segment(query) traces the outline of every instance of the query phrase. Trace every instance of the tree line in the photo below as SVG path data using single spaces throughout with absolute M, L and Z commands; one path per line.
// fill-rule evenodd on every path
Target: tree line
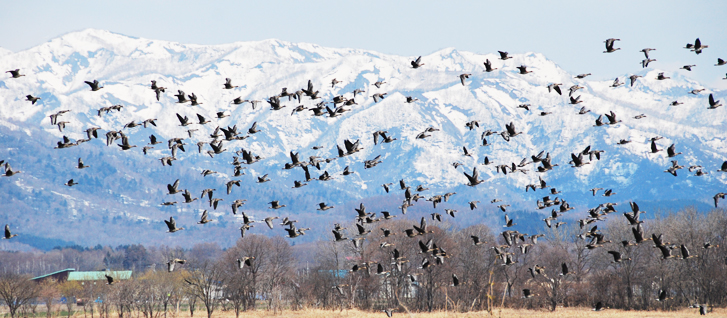
M 576 223 L 544 229 L 536 243 L 523 233 L 494 230 L 482 224 L 461 228 L 447 221 L 428 225 L 425 234 L 408 238 L 404 231 L 420 223 L 405 219 L 393 219 L 365 225 L 372 232 L 363 236 L 355 236 L 356 223 L 346 224 L 348 239 L 314 242 L 303 251 L 301 245 L 292 246 L 289 238 L 249 234 L 224 250 L 213 243 L 200 244 L 190 249 L 138 245 L 115 248 L 73 249 L 56 250 L 44 253 L 0 252 L 0 297 L 13 317 L 23 312 L 35 312 L 44 305 L 50 318 L 52 303 L 64 298 L 68 315 L 77 310 L 106 317 L 111 313 L 120 316 L 155 318 L 179 315 L 180 310 L 202 310 L 209 318 L 217 310 L 240 312 L 263 309 L 275 312 L 313 308 L 337 310 L 356 308 L 363 310 L 429 311 L 440 310 L 469 311 L 490 311 L 499 307 L 556 309 L 561 306 L 592 306 L 599 301 L 609 308 L 644 310 L 673 310 L 696 304 L 727 306 L 727 215 L 723 209 L 702 214 L 690 208 L 672 214 L 656 217 L 641 224 L 646 237 L 661 235 L 661 243 L 678 255 L 683 244 L 693 257 L 664 257 L 653 241 L 634 242 L 633 228 L 623 216 L 613 215 L 593 228 L 593 224 L 582 226 Z M 89 282 L 44 280 L 41 284 L 28 279 L 33 275 L 67 267 L 83 270 L 134 270 L 133 278 L 108 285 L 105 281 Z M 174 259 L 185 260 L 170 272 L 165 262 Z M 601 235 L 599 244 L 594 244 L 591 236 L 595 233 Z M 87 300 L 77 309 L 75 299 Z M 619 252 L 619 261 L 608 251 Z M 384 238 L 384 229 L 394 234 Z M 476 245 L 473 236 L 480 240 Z

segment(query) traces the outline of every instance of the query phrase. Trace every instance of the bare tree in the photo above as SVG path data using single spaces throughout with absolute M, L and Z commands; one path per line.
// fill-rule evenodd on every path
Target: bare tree
M 40 283 L 39 298 L 42 300 L 46 307 L 46 317 L 50 318 L 52 313 L 52 308 L 53 300 L 60 294 L 58 289 L 58 285 L 57 280 L 50 278 L 44 280 Z
M 59 285 L 59 289 L 61 294 L 66 300 L 66 304 L 67 314 L 69 318 L 70 318 L 73 313 L 73 309 L 76 304 L 76 299 L 81 293 L 81 285 L 76 281 L 64 281 Z
M 29 277 L 10 273 L 4 273 L 0 275 L 0 298 L 8 306 L 11 318 L 15 318 L 17 314 L 17 310 L 22 306 L 31 302 L 39 295 L 40 287 L 37 283 L 29 280 Z
M 131 318 L 131 314 L 139 294 L 139 284 L 137 280 L 132 278 L 123 282 L 123 284 L 118 284 L 111 289 L 110 296 L 111 301 L 115 304 L 119 318 L 124 318 L 125 312 Z
M 206 261 L 196 269 L 189 271 L 184 280 L 188 285 L 190 294 L 202 301 L 206 309 L 208 318 L 211 318 L 212 314 L 222 295 L 222 289 L 225 283 L 225 275 L 221 265 Z

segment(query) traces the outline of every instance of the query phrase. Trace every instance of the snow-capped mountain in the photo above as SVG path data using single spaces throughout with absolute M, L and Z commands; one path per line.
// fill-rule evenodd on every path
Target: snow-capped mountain
M 463 208 L 470 200 L 482 200 L 481 209 L 493 210 L 488 201 L 497 197 L 512 205 L 513 209 L 536 210 L 535 201 L 549 191 L 525 192 L 525 186 L 542 178 L 563 193 L 557 195 L 581 210 L 604 202 L 649 201 L 667 209 L 671 203 L 711 205 L 714 193 L 724 190 L 727 174 L 716 171 L 727 156 L 727 108 L 708 109 L 708 94 L 725 102 L 726 92 L 707 89 L 692 95 L 691 90 L 705 88 L 676 71 L 653 69 L 623 70 L 622 87 L 611 87 L 612 81 L 579 80 L 539 53 L 511 54 L 513 58 L 502 61 L 497 53 L 477 54 L 449 48 L 422 57 L 423 66 L 414 70 L 409 62 L 417 57 L 393 56 L 365 50 L 327 48 L 309 44 L 272 40 L 215 45 L 191 45 L 129 37 L 97 29 L 71 33 L 24 51 L 13 53 L 0 50 L 0 70 L 20 69 L 25 76 L 15 79 L 8 75 L 0 81 L 0 159 L 25 172 L 0 180 L 5 218 L 20 233 L 69 241 L 84 245 L 153 242 L 162 243 L 216 241 L 228 246 L 236 237 L 239 224 L 229 205 L 236 199 L 248 199 L 241 209 L 259 219 L 272 215 L 295 215 L 303 226 L 322 226 L 332 220 L 353 219 L 353 206 L 364 201 L 375 209 L 397 210 L 403 197 L 397 181 L 429 188 L 422 196 L 458 192 L 447 204 Z M 362 151 L 309 169 L 314 178 L 327 170 L 334 178 L 329 181 L 310 181 L 304 188 L 292 189 L 294 180 L 304 180 L 303 169 L 283 170 L 291 151 L 300 153 L 300 157 L 338 158 L 337 146 L 360 139 Z M 222 142 L 227 151 L 210 158 L 207 145 L 198 153 L 197 142 L 209 142 L 215 127 L 236 126 L 243 137 L 255 121 L 261 131 L 245 139 Z M 536 172 L 536 163 L 522 167 L 526 173 L 496 173 L 495 165 L 517 163 L 542 151 L 549 153 L 556 168 L 546 173 Z M 185 205 L 180 195 L 167 195 L 166 185 L 177 180 L 197 198 L 205 187 L 216 189 L 214 196 L 223 200 L 215 211 L 204 198 Z M 308 109 L 341 95 L 357 102 L 339 117 L 316 116 Z M 283 110 L 271 110 L 266 100 L 286 87 L 291 94 L 305 87 L 310 79 L 321 99 L 280 97 Z M 233 177 L 233 155 L 243 148 L 264 159 L 246 167 L 244 176 Z M 73 140 L 86 138 L 85 129 L 99 126 L 100 138 L 66 149 L 53 149 L 64 135 Z M 581 168 L 570 168 L 570 155 L 588 147 L 605 151 Z M 171 167 L 163 166 L 158 159 L 170 155 L 167 139 L 185 137 L 186 152 L 179 152 Z M 121 129 L 135 147 L 126 151 L 105 143 L 104 133 Z M 500 132 L 511 122 L 521 134 L 506 141 L 496 133 L 486 138 L 490 146 L 482 146 L 482 133 L 487 129 Z M 166 235 L 162 219 L 172 216 L 188 230 Z M 176 103 L 177 90 L 197 95 L 200 106 Z M 464 173 L 476 167 L 485 183 L 469 188 Z M 182 127 L 175 113 L 197 122 L 197 113 L 212 121 L 208 124 Z M 621 123 L 594 127 L 597 117 L 613 111 Z M 394 142 L 374 145 L 372 132 L 386 130 Z M 204 208 L 211 212 L 211 229 L 194 224 Z M 592 196 L 589 188 L 614 188 L 615 197 Z M 50 122 L 50 115 L 68 109 L 57 120 L 68 122 L 62 132 Z M 684 167 L 676 177 L 664 172 L 675 158 Z M 583 102 L 570 105 L 567 89 L 575 84 L 584 87 L 573 94 Z M 156 126 L 123 128 L 126 124 L 156 118 Z M 151 133 L 164 142 L 143 154 Z M 263 101 L 254 110 L 250 103 L 233 105 L 234 98 Z M 167 89 L 157 102 L 150 80 Z M 685 168 L 701 164 L 707 175 L 695 176 Z M 365 170 L 363 162 L 381 155 L 381 164 Z M 440 130 L 423 140 L 415 137 L 430 126 Z M 668 159 L 666 148 L 673 143 L 682 155 Z M 322 200 L 337 207 L 324 213 L 315 209 Z M 122 110 L 99 114 L 98 108 L 122 104 Z M 562 82 L 563 96 L 548 90 L 547 85 Z M 232 179 L 243 182 L 228 195 L 225 184 Z M 650 137 L 664 137 L 656 142 L 660 152 L 650 153 Z M 272 199 L 288 206 L 280 210 L 267 209 Z M 92 92 L 85 81 L 97 80 L 103 88 Z M 409 209 L 417 213 L 430 210 L 428 202 Z M 483 62 L 489 59 L 497 70 L 484 73 Z M 272 181 L 258 184 L 255 177 L 268 174 Z M 28 94 L 42 98 L 34 105 L 25 99 Z M 347 165 L 356 173 L 347 177 L 340 174 Z M 90 168 L 75 169 L 79 156 Z M 474 119 L 480 123 L 473 131 L 464 125 Z M 469 216 L 470 221 L 483 221 L 488 214 Z M 377 93 L 388 93 L 377 104 L 371 96 Z M 226 77 L 231 79 L 235 89 L 223 89 Z M 642 76 L 631 87 L 628 76 L 634 74 Z M 80 185 L 69 187 L 62 185 L 72 177 Z M 395 182 L 389 195 L 380 185 Z M 516 67 L 523 65 L 532 73 L 520 74 Z M 175 206 L 160 206 L 160 202 L 179 201 Z M 462 86 L 459 74 L 471 74 Z M 218 173 L 202 177 L 205 168 Z M 656 80 L 661 71 L 670 79 Z M 218 120 L 217 111 L 231 116 Z M 309 110 L 292 112 L 300 104 Z M 407 95 L 419 100 L 406 104 Z M 353 98 L 354 89 L 366 91 Z M 482 165 L 486 155 L 493 164 Z M 591 112 L 578 114 L 582 106 Z M 464 156 L 463 146 L 473 154 Z M 670 107 L 673 100 L 684 104 Z M 530 110 L 517 107 L 528 103 Z

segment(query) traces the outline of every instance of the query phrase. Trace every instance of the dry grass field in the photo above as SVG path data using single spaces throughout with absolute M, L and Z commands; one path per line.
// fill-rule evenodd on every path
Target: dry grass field
M 459 313 L 449 312 L 415 313 L 408 314 L 395 311 L 392 317 L 409 317 L 432 318 L 446 317 L 459 318 L 479 317 L 528 318 L 588 318 L 592 317 L 607 318 L 662 318 L 699 317 L 698 309 L 686 309 L 674 312 L 654 311 L 628 311 L 607 309 L 596 313 L 588 308 L 559 308 L 556 312 L 529 310 L 516 310 L 512 309 L 494 310 L 492 317 L 486 312 L 479 312 Z M 375 318 L 387 317 L 384 312 L 365 312 L 356 310 L 333 311 L 312 309 L 300 311 L 286 311 L 276 314 L 271 311 L 265 311 L 247 312 L 240 315 L 242 317 L 274 317 L 307 318 L 329 318 L 343 317 L 350 318 L 354 317 Z M 727 309 L 721 308 L 716 308 L 707 316 L 716 317 L 727 317 Z M 227 318 L 234 318 L 234 312 L 216 312 L 212 317 Z M 189 318 L 188 315 L 181 315 L 177 318 Z M 194 317 L 203 317 L 196 313 Z
M 555 312 L 543 310 L 523 310 L 509 309 L 495 310 L 491 315 L 486 312 L 471 312 L 467 313 L 449 312 L 414 313 L 408 314 L 404 312 L 394 312 L 392 317 L 407 317 L 430 318 L 450 317 L 455 318 L 483 317 L 504 318 L 591 318 L 666 318 L 699 317 L 698 309 L 685 309 L 677 311 L 629 311 L 609 309 L 598 312 L 593 311 L 589 308 L 560 308 Z M 292 311 L 286 310 L 282 312 L 275 313 L 266 310 L 250 311 L 241 313 L 240 318 L 259 318 L 274 317 L 297 318 L 353 318 L 357 317 L 370 318 L 377 318 L 386 317 L 384 312 L 369 312 L 357 310 L 332 311 L 328 310 L 307 309 L 309 310 Z M 233 311 L 214 311 L 213 318 L 236 318 Z M 708 317 L 727 317 L 727 308 L 714 308 L 713 312 L 708 313 Z M 195 311 L 195 318 L 207 318 L 204 310 Z M 178 313 L 175 318 L 191 318 L 188 311 Z M 5 306 L 0 306 L 0 317 L 9 317 Z M 83 311 L 74 312 L 73 318 L 84 318 Z M 58 318 L 65 318 L 65 316 L 59 317 L 56 311 L 51 317 Z M 45 317 L 45 314 L 38 313 L 35 317 Z M 116 314 L 112 313 L 109 318 L 118 318 Z M 167 318 L 173 317 L 172 313 L 168 313 Z M 88 312 L 86 318 L 92 317 Z M 98 312 L 93 316 L 98 318 Z M 131 317 L 137 317 L 136 313 Z M 140 313 L 138 317 L 143 317 Z

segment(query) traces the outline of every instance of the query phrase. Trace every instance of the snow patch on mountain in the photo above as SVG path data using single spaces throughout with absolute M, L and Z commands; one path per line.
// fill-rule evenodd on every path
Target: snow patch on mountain
M 269 40 L 218 45 L 195 45 L 130 37 L 106 31 L 91 29 L 70 33 L 22 52 L 8 53 L 0 49 L 0 67 L 6 70 L 20 68 L 26 77 L 0 80 L 0 126 L 37 138 L 38 131 L 59 141 L 64 135 L 74 140 L 85 138 L 85 128 L 100 127 L 102 132 L 121 129 L 129 122 L 156 118 L 156 127 L 122 129 L 136 147 L 126 152 L 113 145 L 107 147 L 104 140 L 94 140 L 76 147 L 113 162 L 103 166 L 109 174 L 124 172 L 119 182 L 139 181 L 137 198 L 113 189 L 84 189 L 84 182 L 70 189 L 48 183 L 48 189 L 91 203 L 71 205 L 80 213 L 95 213 L 93 207 L 108 206 L 110 217 L 121 215 L 145 222 L 173 212 L 189 222 L 208 204 L 200 200 L 185 207 L 159 207 L 157 201 L 182 199 L 165 195 L 165 185 L 182 175 L 191 181 L 183 185 L 196 195 L 205 187 L 217 187 L 216 197 L 223 197 L 226 210 L 235 198 L 247 198 L 246 210 L 268 213 L 266 202 L 287 197 L 289 210 L 308 214 L 320 200 L 337 205 L 383 195 L 382 184 L 403 179 L 411 186 L 422 184 L 432 189 L 425 196 L 456 189 L 452 204 L 464 204 L 469 200 L 501 197 L 519 209 L 533 209 L 541 193 L 523 192 L 525 186 L 543 178 L 563 192 L 562 197 L 580 207 L 601 203 L 605 199 L 590 195 L 591 187 L 616 188 L 619 201 L 651 199 L 655 196 L 683 199 L 716 191 L 727 182 L 727 174 L 714 171 L 727 157 L 727 108 L 708 110 L 707 97 L 710 93 L 727 104 L 726 92 L 706 90 L 696 95 L 688 93 L 703 86 L 676 73 L 657 69 L 624 70 L 621 87 L 611 87 L 612 81 L 579 80 L 539 53 L 517 54 L 503 62 L 496 53 L 478 54 L 446 48 L 422 57 L 423 67 L 414 70 L 409 62 L 417 57 L 403 57 L 364 50 L 327 48 L 312 44 Z M 327 182 L 312 181 L 303 189 L 291 189 L 294 180 L 303 180 L 302 169 L 282 170 L 290 152 L 300 152 L 300 159 L 337 157 L 336 145 L 342 146 L 345 140 L 361 140 L 362 151 L 310 169 L 314 177 L 327 170 L 334 178 Z M 235 126 L 244 133 L 255 121 L 261 131 L 244 140 L 223 142 L 227 151 L 212 158 L 196 149 L 197 142 L 210 140 L 215 127 Z M 671 164 L 664 151 L 651 154 L 648 140 L 657 136 L 659 150 L 673 143 L 682 154 L 676 158 L 684 166 L 701 164 L 709 174 L 700 178 L 680 169 L 678 178 L 664 172 Z M 265 158 L 244 170 L 243 186 L 227 196 L 225 182 L 232 179 L 232 158 L 241 147 Z M 494 165 L 517 163 L 544 150 L 549 153 L 557 167 L 548 173 L 537 173 L 533 164 L 523 167 L 527 173 L 496 173 Z M 290 114 L 298 104 L 311 108 L 340 94 L 357 102 L 339 117 L 313 116 L 311 110 Z M 163 168 L 157 159 L 171 154 L 164 141 L 145 156 L 141 152 L 151 133 L 163 140 L 184 136 L 186 145 L 172 168 Z M 309 79 L 320 93 L 320 100 L 280 98 L 284 108 L 273 112 L 264 100 L 286 88 L 290 94 L 306 86 Z M 605 152 L 582 168 L 569 168 L 570 155 L 588 146 Z M 68 180 L 69 173 L 53 170 L 46 175 L 34 170 L 21 178 L 38 178 L 22 188 L 33 189 L 49 178 Z M 521 133 L 507 142 L 497 134 L 487 137 L 490 146 L 482 146 L 481 133 L 486 129 L 500 132 L 511 121 Z M 466 187 L 464 174 L 476 167 L 488 186 Z M 177 104 L 174 95 L 179 90 L 196 95 L 202 105 Z M 598 116 L 614 111 L 621 123 L 593 128 Z M 188 116 L 195 123 L 199 113 L 213 123 L 181 127 L 176 115 Z M 373 145 L 372 132 L 385 129 L 397 141 Z M 68 122 L 63 132 L 50 124 L 49 115 L 68 109 L 59 119 Z M 64 149 L 54 153 L 59 161 L 74 161 L 78 150 Z M 567 94 L 572 84 L 585 87 L 575 93 L 584 103 L 570 105 Z M 158 102 L 149 87 L 151 79 L 167 89 Z M 363 161 L 382 155 L 382 164 L 365 170 Z M 231 104 L 235 98 L 264 101 L 257 106 Z M 267 197 L 251 198 L 244 195 L 253 189 L 264 189 Z M 92 93 L 84 82 L 98 80 L 104 88 Z M 563 96 L 547 90 L 550 83 L 562 83 Z M 122 110 L 99 114 L 98 108 L 122 104 Z M 481 64 L 488 58 L 498 70 L 487 74 Z M 274 181 L 256 185 L 254 177 L 269 174 Z M 438 128 L 426 139 L 414 138 L 428 127 Z M 24 99 L 28 93 L 43 98 L 34 106 Z M 223 90 L 224 78 L 231 78 L 235 89 Z M 209 177 L 198 176 L 204 168 L 219 172 Z M 471 131 L 464 126 L 473 119 L 481 126 Z M 386 92 L 385 98 L 376 104 L 371 95 Z M 472 73 L 463 86 L 458 78 L 461 73 Z M 340 175 L 346 165 L 356 172 L 351 176 Z M 641 75 L 631 87 L 627 76 L 632 74 Z M 532 73 L 520 75 L 516 67 L 523 65 Z M 6 148 L 1 157 L 12 158 L 13 152 Z M 216 113 L 223 111 L 231 117 L 216 119 Z M 353 89 L 362 89 L 366 92 L 353 98 Z M 92 169 L 84 172 L 84 178 L 94 178 Z M 657 81 L 660 71 L 671 79 Z M 708 204 L 712 195 L 696 198 Z M 530 104 L 530 111 L 516 107 L 521 104 Z M 481 165 L 486 155 L 494 164 Z M 408 95 L 420 100 L 405 104 Z M 376 81 L 386 81 L 379 89 L 373 85 Z M 631 140 L 630 144 L 618 145 L 620 139 Z M 463 146 L 473 155 L 463 156 Z M 582 106 L 591 112 L 579 115 Z M 455 170 L 453 162 L 464 164 Z M 669 106 L 675 100 L 684 104 Z M 334 78 L 342 83 L 330 85 Z

